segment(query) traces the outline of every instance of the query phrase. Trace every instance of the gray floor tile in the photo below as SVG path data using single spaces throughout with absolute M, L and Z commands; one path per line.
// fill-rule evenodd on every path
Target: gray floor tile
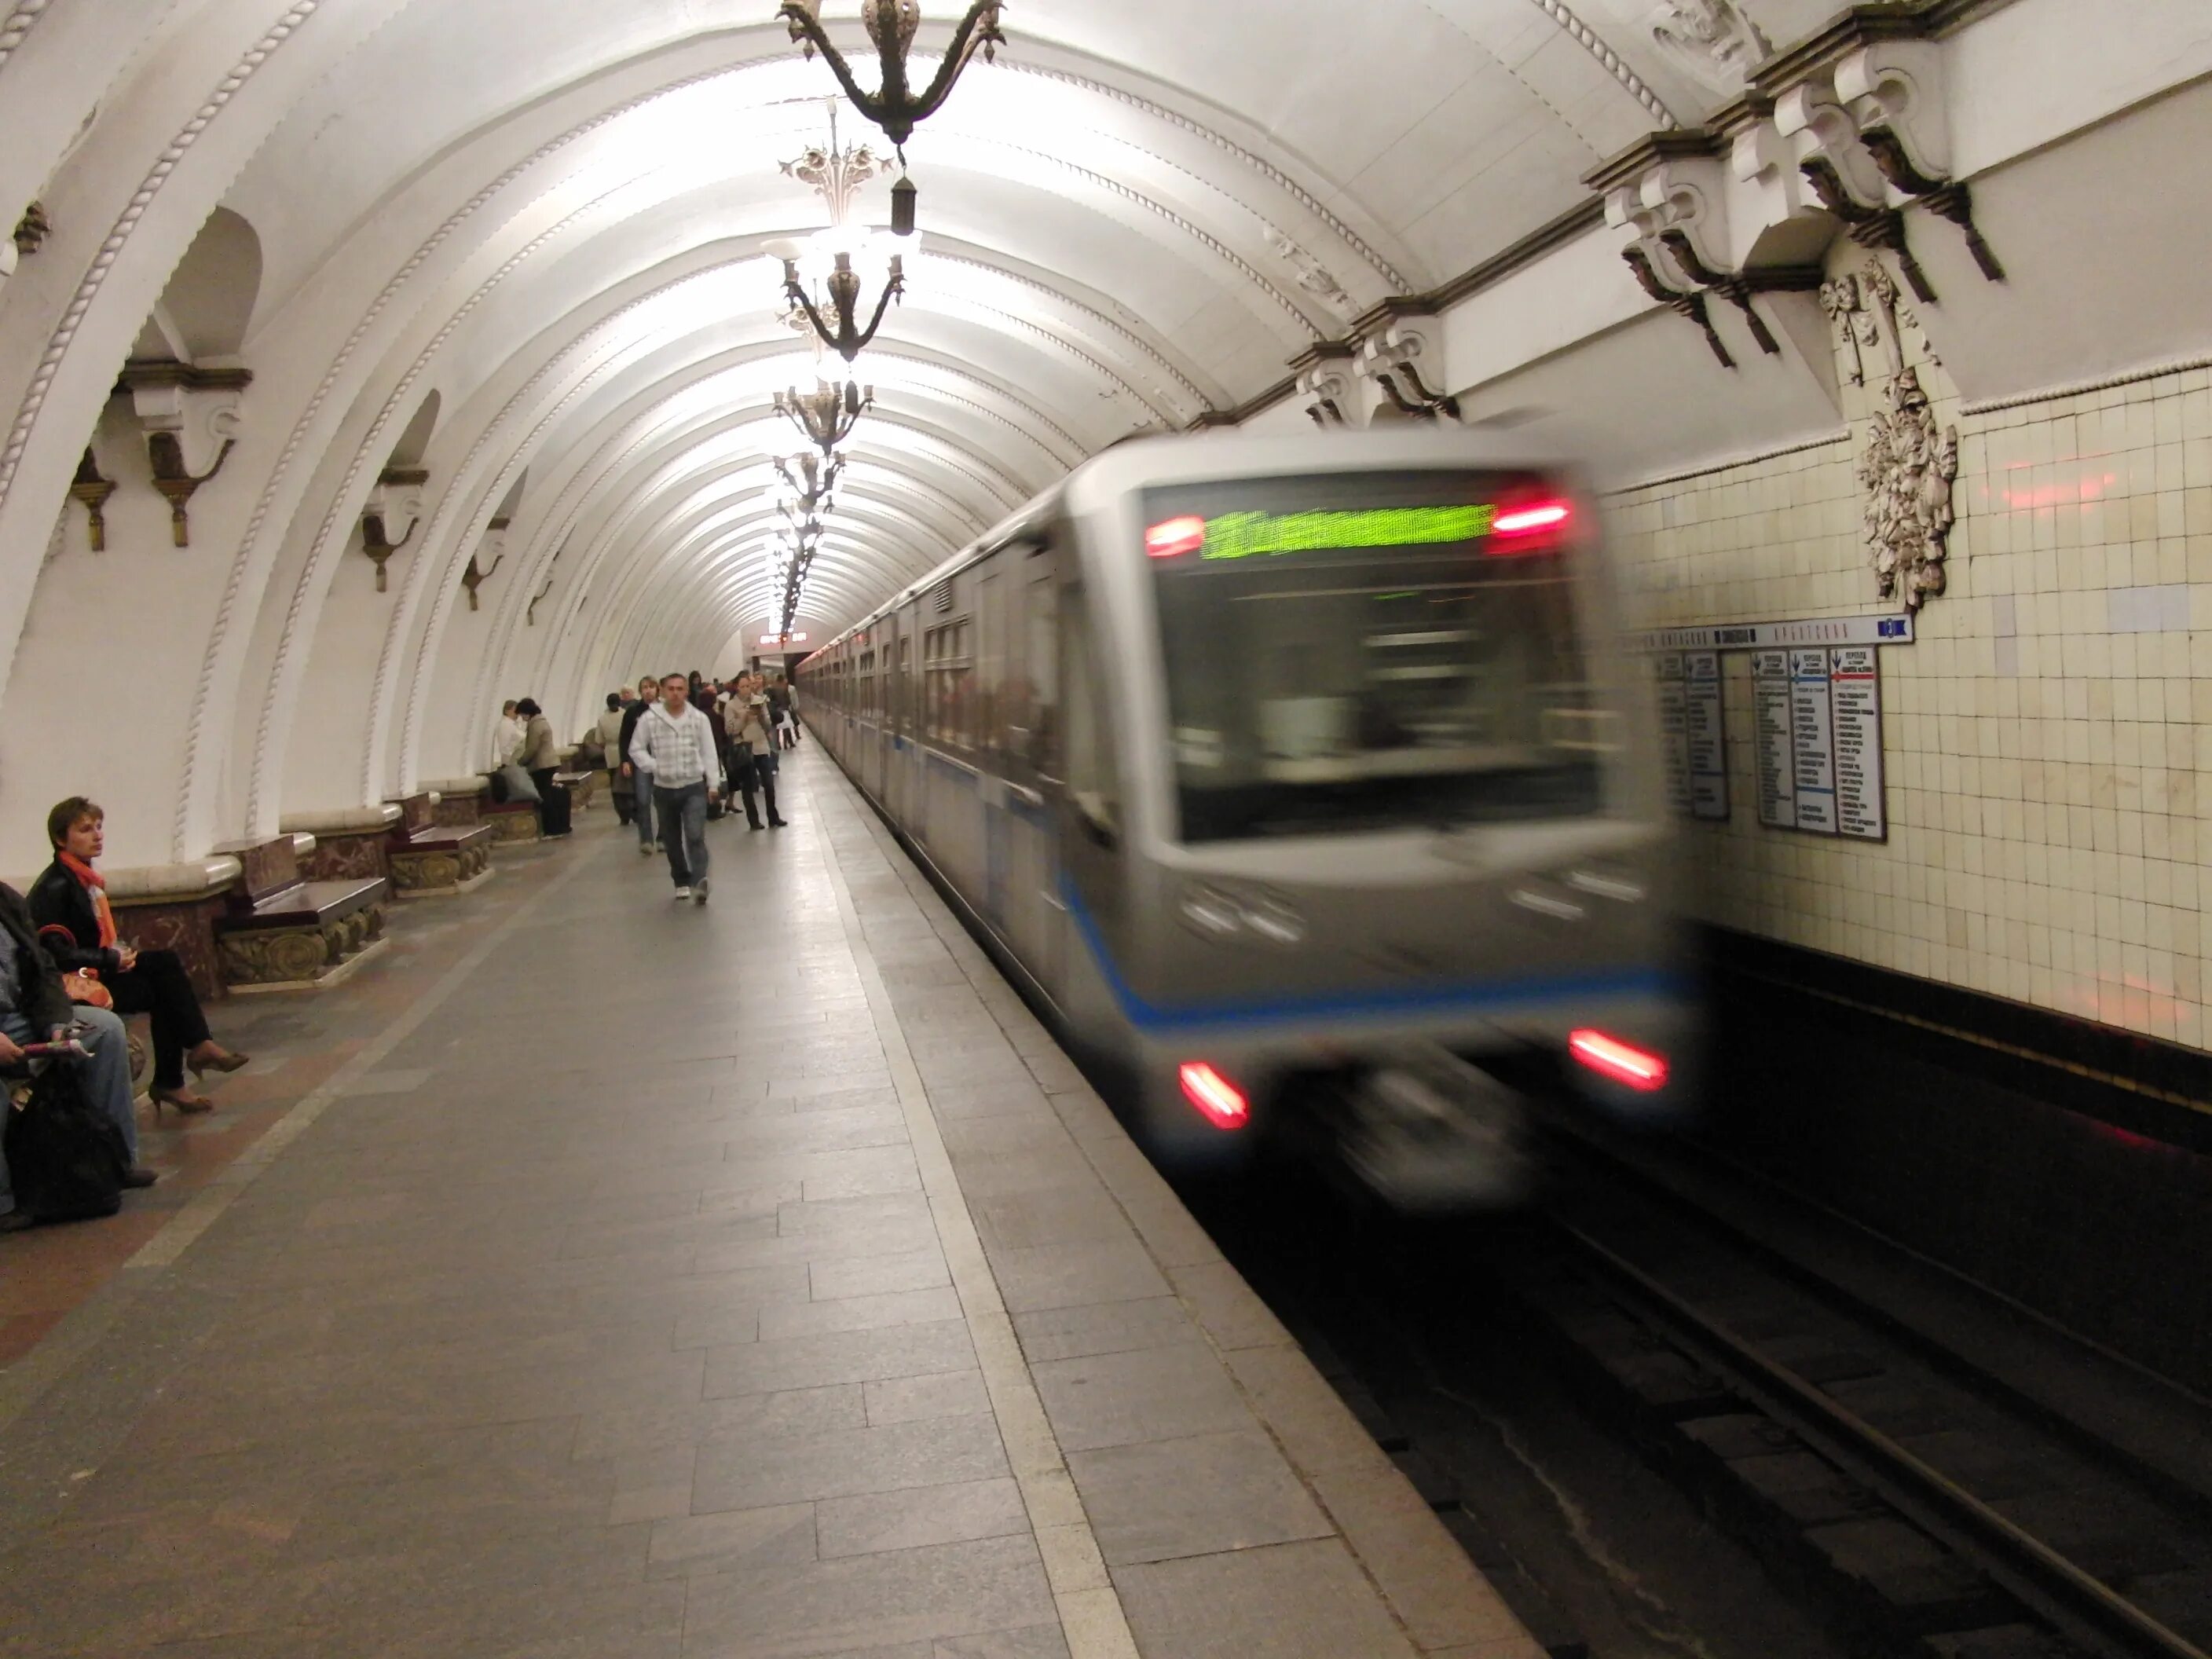
M 904 1422 L 777 1440 L 721 1436 L 701 1449 L 693 1484 L 692 1509 L 695 1513 L 745 1509 L 994 1478 L 1007 1473 L 1005 1455 L 993 1418 L 967 1415 Z
M 1172 1290 L 1142 1247 L 1132 1237 L 992 1251 L 989 1256 L 1008 1310 L 1012 1312 L 1168 1295 Z
M 1340 1541 L 1325 1540 L 1115 1568 L 1112 1573 L 1140 1651 L 1185 1659 L 1414 1659 L 1413 1651 Z
M 876 1425 L 955 1416 L 988 1414 L 993 1408 L 980 1370 L 972 1370 L 879 1381 L 864 1383 L 867 1421 Z
M 792 1504 L 680 1516 L 658 1522 L 652 1529 L 648 1551 L 648 1576 L 657 1577 L 714 1574 L 747 1564 L 791 1566 L 817 1559 L 814 1506 L 810 1502 Z
M 1176 1346 L 1096 1354 L 1037 1364 L 1032 1369 L 1040 1396 L 1063 1449 L 1071 1451 L 1252 1428 L 1254 1422 L 1240 1395 L 1211 1350 L 1196 1345 Z
M 932 1659 L 1068 1659 L 1068 1646 L 1058 1625 L 1046 1625 L 1019 1630 L 941 1640 L 935 1644 Z
M 764 1342 L 708 1351 L 704 1398 L 710 1399 L 970 1369 L 975 1362 L 965 1322 L 950 1321 Z
M 840 1331 L 871 1329 L 959 1319 L 963 1316 L 958 1295 L 948 1285 L 803 1303 L 789 1302 L 767 1305 L 759 1311 L 759 1339 L 771 1340 Z
M 685 1653 L 725 1659 L 807 1659 L 990 1632 L 1025 1629 L 1056 1621 L 1056 1614 L 1033 1540 L 1018 1536 L 842 1559 L 795 1570 L 740 1570 L 693 1582 L 687 1609 Z
M 1032 1364 L 1185 1343 L 1204 1345 L 1204 1336 L 1178 1299 L 1170 1297 L 1042 1310 L 1015 1315 L 1012 1319 L 1024 1353 Z
M 857 1498 L 823 1500 L 817 1505 L 817 1548 L 823 1559 L 1029 1533 L 1030 1525 L 1019 1489 L 1010 1477 L 908 1489 Z
M 1331 1535 L 1333 1528 L 1270 1439 L 1258 1430 L 1068 1453 L 1067 1462 L 1109 1565 L 1203 1554 Z
M 811 1298 L 817 1301 L 927 1289 L 950 1284 L 949 1269 L 941 1249 L 933 1248 L 895 1255 L 814 1263 L 810 1268 Z

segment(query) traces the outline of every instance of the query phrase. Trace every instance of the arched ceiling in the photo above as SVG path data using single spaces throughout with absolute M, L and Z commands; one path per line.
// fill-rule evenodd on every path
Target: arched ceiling
M 818 358 L 785 322 L 778 252 L 830 223 L 823 199 L 780 167 L 829 135 L 835 78 L 793 46 L 770 0 L 87 0 L 66 6 L 0 0 L 0 102 L 21 112 L 0 162 L 0 201 L 43 195 L 56 210 L 55 256 L 0 299 L 0 406 L 15 420 L 0 460 L 0 527 L 52 525 L 82 432 L 40 434 L 91 407 L 209 215 L 220 206 L 258 237 L 258 289 L 240 356 L 258 377 L 248 413 L 276 431 L 251 452 L 234 567 L 200 674 L 200 704 L 262 680 L 250 793 L 283 752 L 284 698 L 365 494 L 396 455 L 428 471 L 434 499 L 375 658 L 367 788 L 407 764 L 464 565 L 503 501 L 514 517 L 476 696 L 514 662 L 550 677 L 559 649 L 628 678 L 636 652 L 708 656 L 735 633 L 772 623 L 773 457 L 802 447 L 773 397 L 815 382 Z M 1668 38 L 1717 8 L 1705 0 L 1011 0 L 996 63 L 976 61 L 908 146 L 921 234 L 903 245 L 907 293 L 851 373 L 876 389 L 809 582 L 803 625 L 833 630 L 1108 443 L 1234 406 L 1282 379 L 1286 362 L 1388 297 L 1433 289 L 1588 200 L 1582 175 L 1647 131 L 1693 122 L 1735 90 Z M 1736 0 L 1716 9 L 1766 40 L 1790 41 L 1820 21 L 1831 0 Z M 871 86 L 877 70 L 853 0 L 822 0 L 825 25 Z M 951 0 L 925 0 L 914 70 L 925 78 L 951 36 Z M 0 571 L 0 630 L 20 633 L 29 586 Z M 122 331 L 106 364 L 70 368 L 95 325 Z M 880 227 L 889 216 L 887 177 L 862 187 L 854 216 Z M 837 116 L 843 141 L 887 146 L 848 106 Z
M 1133 428 L 1177 426 L 1273 383 L 1288 358 L 1384 296 L 1431 285 L 1483 259 L 1582 198 L 1581 174 L 1646 129 L 1692 118 L 1716 98 L 1671 64 L 1646 26 L 1652 6 L 1527 0 L 1256 0 L 1194 9 L 1164 0 L 1017 0 L 996 64 L 976 63 L 909 147 L 924 228 L 907 258 L 908 295 L 853 372 L 879 392 L 859 440 L 882 500 L 911 489 L 964 509 L 833 526 L 811 580 L 809 611 L 835 627 L 899 573 L 927 568 L 985 515 Z M 497 186 L 465 233 L 489 252 L 561 228 L 444 345 L 438 374 L 450 410 L 535 341 L 589 327 L 594 298 L 690 248 L 724 246 L 726 268 L 611 325 L 627 342 L 684 341 L 655 355 L 665 411 L 606 427 L 598 392 L 565 410 L 553 448 L 584 432 L 625 448 L 596 489 L 635 492 L 628 523 L 710 525 L 677 544 L 656 528 L 618 556 L 678 566 L 637 588 L 712 607 L 721 635 L 769 617 L 769 472 L 683 465 L 700 428 L 669 413 L 707 358 L 744 360 L 713 377 L 724 434 L 762 457 L 799 445 L 764 413 L 777 387 L 812 384 L 816 367 L 783 323 L 779 267 L 761 253 L 828 224 L 824 202 L 777 165 L 828 136 L 834 76 L 794 49 L 768 3 L 605 5 L 598 0 L 422 0 L 400 9 L 292 106 L 225 198 L 263 237 L 262 324 L 313 298 L 317 271 L 385 232 L 374 209 L 432 172 L 453 198 Z M 829 0 L 826 22 L 866 83 L 876 70 L 853 5 Z M 927 74 L 955 18 L 927 7 L 916 68 Z M 888 179 L 862 187 L 855 216 L 885 222 Z M 844 142 L 884 142 L 848 106 L 838 116 Z

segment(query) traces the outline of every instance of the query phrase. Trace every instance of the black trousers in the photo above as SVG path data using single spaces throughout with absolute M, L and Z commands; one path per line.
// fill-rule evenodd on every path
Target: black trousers
M 531 769 L 530 775 L 540 795 L 539 812 L 542 833 L 549 836 L 568 834 L 571 828 L 571 802 L 567 790 L 554 782 L 556 769 Z
M 151 1016 L 155 1061 L 153 1079 L 158 1086 L 180 1088 L 185 1078 L 185 1054 L 209 1039 L 210 1035 L 195 992 L 179 957 L 168 950 L 142 951 L 132 970 L 102 978 L 112 995 L 115 1012 L 120 1017 L 144 1013 Z
M 768 820 L 772 823 L 780 819 L 775 792 L 776 760 L 774 752 L 752 757 L 752 764 L 745 765 L 740 757 L 738 781 L 750 827 L 762 828 L 763 821 L 757 801 L 756 791 L 764 800 Z

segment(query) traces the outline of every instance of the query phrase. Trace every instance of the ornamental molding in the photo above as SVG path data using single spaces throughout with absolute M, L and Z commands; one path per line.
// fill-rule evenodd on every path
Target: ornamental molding
M 1900 599 L 1909 612 L 1945 591 L 1948 537 L 1954 520 L 1954 485 L 1960 467 L 1956 425 L 1941 428 L 1915 368 L 1905 368 L 1889 380 L 1871 421 L 1868 444 L 1856 469 L 1866 494 L 1862 523 L 1881 598 Z
M 0 68 L 3 68 L 50 4 L 52 0 L 20 0 L 0 25 Z
M 1754 71 L 1771 54 L 1770 43 L 1739 0 L 1666 0 L 1650 7 L 1644 23 L 1655 46 L 1677 67 L 1699 84 L 1717 92 L 1739 92 L 1750 84 Z
M 296 0 L 239 61 L 161 152 L 111 228 L 48 341 L 0 453 L 0 510 L 7 505 L 33 428 L 70 346 L 125 246 L 154 201 L 200 137 L 258 70 L 319 10 L 325 0 Z
M 473 613 L 479 610 L 478 589 L 496 573 L 505 556 L 507 538 L 511 522 L 507 517 L 495 517 L 490 520 L 477 549 L 472 552 L 460 579 L 468 596 L 468 608 Z M 481 557 L 486 551 L 493 555 L 489 566 L 480 564 Z
M 1951 137 L 1945 104 L 1939 8 L 1862 5 L 1747 76 L 1747 91 L 1698 129 L 1651 133 L 1586 176 L 1610 226 L 1630 234 L 1622 258 L 1647 295 L 1694 323 L 1722 368 L 1738 367 L 1715 321 L 1714 299 L 1734 308 L 1762 355 L 1784 356 L 1778 329 L 1794 337 L 1824 381 L 1834 363 L 1856 385 L 1869 382 L 1864 349 L 1874 343 L 1855 276 L 1830 283 L 1820 267 L 1838 230 L 1864 249 L 1890 255 L 1915 301 L 1933 306 L 1938 298 L 1907 237 L 1905 209 L 1917 203 L 1958 227 L 1985 279 L 2002 280 L 2004 271 L 1974 223 L 1970 188 L 1950 177 Z M 1734 4 L 1675 3 L 1661 7 L 1698 39 L 1719 48 Z M 1814 348 L 1814 328 L 1832 325 L 1846 351 L 1829 354 Z M 1750 35 L 1724 49 L 1740 66 Z

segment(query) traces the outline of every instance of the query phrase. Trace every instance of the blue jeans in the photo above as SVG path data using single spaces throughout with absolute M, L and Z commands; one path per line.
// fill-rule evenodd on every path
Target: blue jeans
M 655 841 L 655 796 L 657 792 L 646 775 L 639 773 L 633 775 L 635 817 L 640 846 L 649 848 Z
M 120 1129 L 133 1166 L 137 1164 L 137 1140 L 127 1038 L 123 1021 L 111 1011 L 81 1006 L 75 1010 L 76 1018 L 89 1028 L 82 1039 L 91 1053 L 82 1065 L 82 1079 L 88 1097 L 95 1108 L 105 1109 Z M 0 1012 L 0 1030 L 19 1045 L 45 1040 L 48 1033 L 36 1030 L 18 1011 L 9 1009 Z M 3 1157 L 0 1157 L 0 1215 L 10 1212 L 15 1206 Z
M 673 790 L 653 787 L 654 809 L 662 830 L 662 842 L 675 886 L 688 887 L 708 876 L 709 859 L 705 837 L 708 785 L 703 780 Z

